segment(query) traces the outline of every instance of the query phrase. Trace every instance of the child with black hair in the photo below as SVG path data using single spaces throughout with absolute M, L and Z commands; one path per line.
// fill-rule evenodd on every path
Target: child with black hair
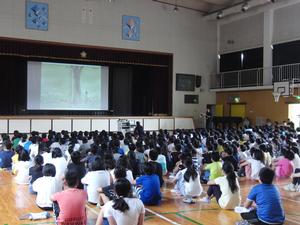
M 289 185 L 284 186 L 284 190 L 289 191 L 296 191 L 300 192 L 300 164 L 299 149 L 296 147 L 292 147 L 292 151 L 294 152 L 294 157 L 293 162 L 294 168 L 294 172 L 292 176 L 293 180 L 292 179 L 292 183 L 288 184 Z
M 222 161 L 225 162 L 229 162 L 233 165 L 234 169 L 234 171 L 238 172 L 238 162 L 233 156 L 233 150 L 231 146 L 227 146 L 229 147 L 226 147 L 222 153 Z
M 65 158 L 63 157 L 62 152 L 60 148 L 54 148 L 52 152 L 52 158 L 50 162 L 52 164 L 55 166 L 56 172 L 55 178 L 56 178 L 58 184 L 58 188 L 59 186 L 61 191 L 63 187 L 63 183 L 62 178 L 67 168 L 67 162 Z
M 281 178 L 287 178 L 291 176 L 293 174 L 294 170 L 294 166 L 292 162 L 292 161 L 294 158 L 294 152 L 291 151 L 284 148 L 282 152 L 284 157 L 281 157 L 273 163 L 275 170 L 276 177 Z
M 28 153 L 26 150 L 22 149 L 19 154 L 18 161 L 18 162 L 13 165 L 12 170 L 17 174 L 15 178 L 15 182 L 18 184 L 29 184 L 29 169 L 31 166 L 32 165 L 30 161 L 29 162 L 30 158 Z
M 130 150 L 129 150 L 127 154 L 128 159 L 132 169 L 133 178 L 136 179 L 139 175 L 140 177 L 141 171 L 141 166 L 139 160 L 136 159 L 136 155 L 134 151 Z
M 136 179 L 137 190 L 136 192 L 138 197 L 141 199 L 144 204 L 149 205 L 157 205 L 159 204 L 161 200 L 160 183 L 159 178 L 157 174 L 154 173 L 155 169 L 151 163 L 145 163 L 144 169 L 145 175 L 144 175 Z
M 133 184 L 134 182 L 133 174 L 131 169 L 132 169 L 127 156 L 123 155 L 124 156 L 121 156 L 118 160 L 116 164 L 116 166 L 125 168 L 126 170 L 126 175 L 127 173 L 126 177 L 129 181 L 129 182 Z M 114 175 L 114 170 L 113 168 L 110 172 L 111 175 L 114 180 L 115 180 Z
M 116 181 L 114 185 L 114 189 L 116 193 L 116 198 L 106 203 L 100 213 L 97 220 L 96 225 L 100 225 L 104 224 L 105 225 L 109 224 L 111 225 L 115 224 L 130 225 L 142 225 L 144 220 L 145 209 L 143 203 L 137 198 L 131 198 L 131 184 L 126 178 L 121 178 Z
M 116 194 L 114 190 L 114 185 L 113 183 L 117 182 L 115 181 L 121 178 L 126 178 L 126 169 L 123 167 L 121 167 L 117 166 L 114 170 L 114 180 L 112 177 L 112 181 L 111 184 L 105 187 L 101 187 L 97 188 L 97 190 L 100 194 L 100 205 L 102 205 L 110 200 L 112 200 L 115 198 Z
M 152 164 L 154 170 L 153 172 L 157 175 L 158 175 L 160 183 L 160 187 L 162 187 L 164 183 L 162 168 L 161 164 L 155 161 L 158 159 L 158 152 L 155 150 L 150 150 L 149 155 L 149 161 L 147 161 L 151 164 Z
M 0 150 L 0 169 L 3 168 L 7 169 L 11 169 L 12 165 L 12 158 L 14 154 L 14 152 L 12 150 L 12 143 L 10 142 L 6 142 L 5 147 L 3 150 Z
M 67 166 L 67 169 L 71 167 L 73 167 L 77 169 L 78 170 L 79 178 L 79 182 L 78 187 L 79 189 L 83 189 L 84 187 L 82 183 L 81 184 L 81 179 L 85 176 L 86 172 L 86 169 L 84 163 L 81 162 L 81 155 L 79 151 L 74 151 L 73 153 L 72 151 L 71 158 L 72 162 Z
M 258 149 L 254 148 L 251 148 L 250 150 L 252 158 L 248 159 L 244 162 L 240 164 L 240 167 L 247 166 L 251 166 L 251 172 L 250 176 L 252 180 L 258 180 L 259 178 L 259 172 L 264 166 L 265 168 L 264 161 L 264 156 L 263 152 Z
M 202 202 L 209 203 L 212 198 L 215 197 L 219 205 L 222 209 L 234 209 L 235 207 L 240 205 L 241 198 L 240 193 L 240 188 L 238 180 L 234 170 L 234 168 L 231 162 L 225 161 L 222 167 L 223 175 L 225 176 L 222 176 L 208 182 L 209 187 L 207 191 L 207 196 L 201 199 Z
M 72 224 L 81 225 L 87 225 L 87 220 L 86 209 L 85 207 L 87 199 L 87 193 L 83 190 L 77 188 L 79 183 L 79 174 L 77 168 L 71 167 L 66 171 L 64 179 L 64 191 L 53 194 L 50 199 L 53 201 L 55 214 L 58 225 Z
M 176 175 L 172 183 L 179 183 L 175 185 L 179 188 L 179 193 L 183 196 L 184 196 L 183 202 L 188 203 L 190 204 L 195 203 L 192 198 L 196 196 L 200 196 L 203 190 L 203 189 L 200 183 L 200 176 L 196 169 L 196 168 L 191 157 L 186 157 L 184 161 L 184 163 L 185 169 L 179 171 Z
M 213 180 L 221 176 L 222 176 L 222 163 L 220 161 L 220 156 L 218 152 L 213 152 L 211 155 L 211 157 L 212 163 L 207 164 L 204 168 L 204 169 L 209 171 L 209 180 Z
M 275 176 L 275 172 L 269 168 L 265 167 L 260 170 L 259 175 L 259 182 L 261 183 L 253 187 L 248 195 L 246 202 L 244 203 L 244 207 L 248 209 L 252 208 L 255 202 L 256 209 L 251 211 L 247 213 L 242 213 L 241 216 L 242 218 L 252 224 L 261 225 L 266 225 L 270 224 L 275 225 L 280 225 L 284 223 L 285 219 L 284 211 L 282 205 L 279 192 L 276 186 L 272 184 Z M 238 223 L 243 225 L 243 222 Z
M 110 185 L 111 181 L 111 177 L 109 172 L 105 170 L 105 168 L 102 160 L 98 157 L 94 161 L 91 166 L 92 171 L 88 172 L 81 180 L 81 184 L 87 185 L 88 201 L 89 202 L 93 204 L 97 204 L 99 200 L 99 193 L 97 192 L 97 188 L 101 188 Z
M 32 189 L 37 195 L 36 199 L 36 203 L 38 207 L 44 210 L 52 210 L 52 202 L 50 199 L 51 196 L 58 191 L 57 184 L 55 177 L 56 172 L 55 167 L 53 164 L 45 164 L 43 168 L 42 169 L 42 174 L 43 176 L 35 180 L 32 185 Z
M 34 181 L 43 176 L 42 170 L 43 172 L 43 162 L 44 164 L 43 157 L 41 155 L 37 155 L 36 157 L 35 155 L 34 161 L 35 165 L 29 169 L 30 182 L 29 185 L 29 192 L 32 194 L 36 194 L 36 192 L 34 192 L 32 188 L 32 183 L 33 185 Z

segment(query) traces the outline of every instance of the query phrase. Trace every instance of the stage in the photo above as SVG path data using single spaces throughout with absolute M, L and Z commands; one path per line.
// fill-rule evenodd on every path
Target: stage
M 177 129 L 194 129 L 194 122 L 192 117 L 182 117 L 160 116 L 135 117 L 95 116 L 37 116 L 0 116 L 0 133 L 7 133 L 12 134 L 16 130 L 22 133 L 30 133 L 31 131 L 46 132 L 50 130 L 58 131 L 59 132 L 63 130 L 74 131 L 92 131 L 96 130 L 100 131 L 103 130 L 115 132 L 115 131 L 119 131 L 119 126 L 118 121 L 121 119 L 126 119 L 135 122 L 139 121 L 144 128 L 145 131 L 156 131 L 160 129 L 172 130 Z

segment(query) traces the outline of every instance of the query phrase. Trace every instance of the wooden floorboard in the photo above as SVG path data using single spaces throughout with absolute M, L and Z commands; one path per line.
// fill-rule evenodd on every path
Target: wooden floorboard
M 145 218 L 145 225 L 164 225 L 171 224 L 176 225 L 180 224 L 189 225 L 231 225 L 240 220 L 239 215 L 229 210 L 224 210 L 220 209 L 215 201 L 210 204 L 201 203 L 197 200 L 196 204 L 190 205 L 183 203 L 181 197 L 175 195 L 170 192 L 171 187 L 163 187 L 163 200 L 161 206 L 155 206 L 147 207 L 147 212 Z M 42 211 L 35 205 L 35 196 L 28 194 L 28 186 L 16 185 L 13 180 L 13 176 L 8 172 L 1 171 L 0 174 L 0 225 L 38 225 L 54 224 L 53 218 L 46 220 L 38 221 L 18 220 L 19 216 L 31 212 L 38 212 Z M 288 180 L 275 181 L 280 190 L 287 220 L 285 224 L 290 225 L 300 225 L 300 193 L 291 192 L 287 192 L 282 189 L 283 185 L 287 184 Z M 97 207 L 87 204 L 88 220 L 88 225 L 94 225 L 99 211 Z M 243 200 L 244 201 L 251 187 L 257 183 L 241 179 L 240 183 L 241 185 L 241 192 Z M 204 187 L 205 191 L 208 187 Z

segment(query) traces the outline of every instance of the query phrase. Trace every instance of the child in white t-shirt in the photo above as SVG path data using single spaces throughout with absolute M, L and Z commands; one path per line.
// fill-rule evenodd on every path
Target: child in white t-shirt
M 36 203 L 38 207 L 44 210 L 52 210 L 52 202 L 50 199 L 51 195 L 52 195 L 58 191 L 57 183 L 55 178 L 56 170 L 54 165 L 48 163 L 44 165 L 43 170 L 43 177 L 41 177 L 34 181 L 32 185 L 33 190 L 38 193 L 37 194 Z
M 250 165 L 251 167 L 251 179 L 255 180 L 259 180 L 259 172 L 264 166 L 265 168 L 264 161 L 264 156 L 263 152 L 258 149 L 253 149 L 252 156 L 252 157 L 253 158 L 249 159 L 241 164 L 240 163 L 240 167 Z
M 194 166 L 192 158 L 188 157 L 184 160 L 185 169 L 181 170 L 177 173 L 175 179 L 174 178 L 173 183 L 177 182 L 182 183 L 181 188 L 179 188 L 180 194 L 184 197 L 183 202 L 188 203 L 190 204 L 195 203 L 192 199 L 194 197 L 200 196 L 203 190 L 203 189 L 200 182 L 200 176 L 196 169 L 196 167 Z
M 144 220 L 145 209 L 143 204 L 141 200 L 137 198 L 132 198 L 131 195 L 132 195 L 131 190 L 131 185 L 129 181 L 125 178 L 120 178 L 115 182 L 114 187 L 115 191 L 117 195 L 116 199 L 113 200 L 106 203 L 100 212 L 97 221 L 96 225 L 109 224 L 136 225 L 142 225 Z
M 96 188 L 102 188 L 110 185 L 111 181 L 111 176 L 109 172 L 105 170 L 103 161 L 99 158 L 97 157 L 91 166 L 92 171 L 88 172 L 81 180 L 82 184 L 87 185 L 88 201 L 89 202 L 93 204 L 97 204 L 99 201 L 99 193 Z
M 19 154 L 19 161 L 13 165 L 12 170 L 16 173 L 15 182 L 18 184 L 29 184 L 29 169 L 32 165 L 30 161 L 28 160 L 30 159 L 29 155 L 27 151 L 23 149 Z

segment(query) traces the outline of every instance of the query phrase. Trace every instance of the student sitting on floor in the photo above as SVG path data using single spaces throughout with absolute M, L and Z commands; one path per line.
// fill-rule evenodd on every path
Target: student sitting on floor
M 51 210 L 53 209 L 52 204 L 53 204 L 50 198 L 53 194 L 57 192 L 57 183 L 55 177 L 56 172 L 55 167 L 53 164 L 45 164 L 45 165 L 42 170 L 43 177 L 41 177 L 35 180 L 32 185 L 32 190 L 37 193 L 36 202 L 37 206 L 42 209 L 45 210 Z
M 252 224 L 261 225 L 266 225 L 270 224 L 275 225 L 279 225 L 284 223 L 285 217 L 283 209 L 280 198 L 280 194 L 276 186 L 272 184 L 273 180 L 274 180 L 275 174 L 273 170 L 269 168 L 265 167 L 260 170 L 259 175 L 259 182 L 261 183 L 253 187 L 250 192 L 245 203 L 244 202 L 244 207 L 248 209 L 252 207 L 255 202 L 257 209 L 253 210 L 248 213 L 242 213 L 241 216 L 242 218 Z
M 218 152 L 213 152 L 211 155 L 211 157 L 212 163 L 207 164 L 204 169 L 209 171 L 209 180 L 213 180 L 221 176 L 222 176 L 222 163 L 220 161 L 220 156 Z
M 12 165 L 12 157 L 14 154 L 14 152 L 10 149 L 12 148 L 12 144 L 11 142 L 7 142 L 4 149 L 0 151 L 0 168 L 11 169 Z
M 294 170 L 293 162 L 292 161 L 294 158 L 294 152 L 291 151 L 286 149 L 283 149 L 282 152 L 284 157 L 281 157 L 276 161 L 274 163 L 276 177 L 281 178 L 288 178 L 293 174 Z
M 142 225 L 144 220 L 145 209 L 142 201 L 137 198 L 132 198 L 131 195 L 132 195 L 131 190 L 131 185 L 129 181 L 125 178 L 119 178 L 114 185 L 114 187 L 116 194 L 116 198 L 113 200 L 106 203 L 103 208 L 100 212 L 97 221 L 96 225 Z
M 18 162 L 15 164 L 13 166 L 12 170 L 17 174 L 15 178 L 15 182 L 18 184 L 29 184 L 29 169 L 31 165 L 31 162 L 28 160 L 30 159 L 29 155 L 27 151 L 23 149 L 19 154 Z
M 247 165 L 251 166 L 251 172 L 250 176 L 252 180 L 258 180 L 259 178 L 259 172 L 264 166 L 265 168 L 264 161 L 264 156 L 263 152 L 258 149 L 253 148 L 249 151 L 252 151 L 251 158 L 244 162 L 240 164 L 240 167 L 247 166 Z
M 78 170 L 74 167 L 69 167 L 65 174 L 64 183 L 64 191 L 56 193 L 50 197 L 53 202 L 54 207 L 54 211 L 58 224 L 59 225 L 71 224 L 82 225 L 87 225 L 87 219 L 86 210 L 85 206 L 87 201 L 87 193 L 83 190 L 77 188 L 79 182 L 79 175 Z
M 223 167 L 222 165 L 223 174 L 226 176 L 219 177 L 215 179 L 208 182 L 209 188 L 207 192 L 207 197 L 206 197 L 200 200 L 203 202 L 209 203 L 212 198 L 215 197 L 220 207 L 224 209 L 234 209 L 235 207 L 240 205 L 241 198 L 240 193 L 240 188 L 239 183 L 236 176 L 233 165 L 229 162 L 224 162 Z
M 182 182 L 183 185 L 178 185 L 182 187 L 181 189 L 180 187 L 180 194 L 184 196 L 183 202 L 188 203 L 190 204 L 195 203 L 192 198 L 195 197 L 200 196 L 203 190 L 203 189 L 200 183 L 200 176 L 197 171 L 195 166 L 194 166 L 192 158 L 188 157 L 184 160 L 184 164 L 186 168 L 182 170 L 177 173 L 175 178 L 172 183 L 177 182 Z
M 29 169 L 30 182 L 29 185 L 29 193 L 34 194 L 36 194 L 36 192 L 34 192 L 32 188 L 32 183 L 33 185 L 34 181 L 43 176 L 42 169 L 43 171 L 43 162 L 44 164 L 43 157 L 41 155 L 37 155 L 36 157 L 35 155 L 34 161 L 35 165 Z
M 149 205 L 157 205 L 160 203 L 161 199 L 160 184 L 159 177 L 154 172 L 153 164 L 149 163 L 145 163 L 144 169 L 145 175 L 144 175 L 140 177 L 136 180 L 137 190 L 137 196 L 141 199 L 144 204 Z
M 122 167 L 118 167 L 118 165 L 114 170 L 114 177 L 111 184 L 107 186 L 102 188 L 102 187 L 97 188 L 97 190 L 100 194 L 100 204 L 101 206 L 107 202 L 114 199 L 116 196 L 114 189 L 114 184 L 116 181 L 117 180 L 122 178 L 126 178 L 126 169 Z
M 284 190 L 289 191 L 296 191 L 300 192 L 300 162 L 299 151 L 297 147 L 293 147 L 292 150 L 294 153 L 293 166 L 294 164 L 294 174 L 292 175 L 293 181 L 292 179 L 292 183 L 288 184 L 289 185 L 284 186 Z
M 94 161 L 91 166 L 92 171 L 88 172 L 81 180 L 82 184 L 87 185 L 88 201 L 89 202 L 93 204 L 97 204 L 99 201 L 99 193 L 97 192 L 97 188 L 101 188 L 110 185 L 111 181 L 111 177 L 109 172 L 105 170 L 103 161 L 98 157 Z

